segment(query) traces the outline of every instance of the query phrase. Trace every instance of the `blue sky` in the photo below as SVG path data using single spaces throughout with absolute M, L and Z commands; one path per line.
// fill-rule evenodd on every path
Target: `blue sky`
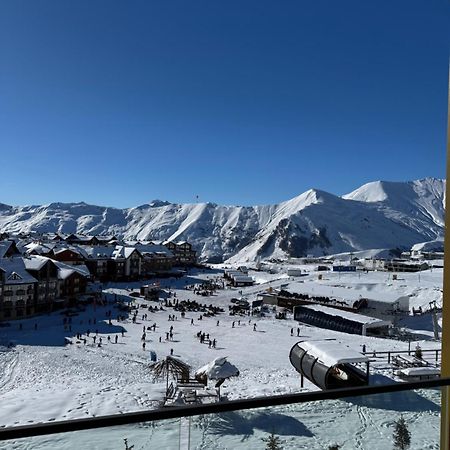
M 409 180 L 429 176 L 444 177 L 449 49 L 449 0 L 399 0 L 233 1 L 197 0 L 193 1 L 3 0 L 0 4 L 0 149 L 1 155 L 0 202 L 17 205 L 77 201 L 123 207 L 146 203 L 156 198 L 177 202 L 209 201 L 226 204 L 267 204 L 289 199 L 312 187 L 341 195 L 370 180 Z

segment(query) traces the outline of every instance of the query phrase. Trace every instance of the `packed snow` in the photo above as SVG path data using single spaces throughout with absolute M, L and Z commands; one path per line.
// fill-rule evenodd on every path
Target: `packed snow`
M 208 297 L 195 295 L 189 286 L 221 276 L 221 270 L 192 270 L 185 278 L 161 280 L 161 286 L 172 301 L 189 299 L 223 308 L 225 312 L 212 317 L 201 316 L 199 312 L 187 312 L 184 318 L 171 307 L 151 313 L 146 307 L 157 303 L 130 296 L 132 290 L 146 282 L 104 285 L 105 304 L 89 305 L 64 326 L 62 313 L 56 313 L 21 321 L 11 322 L 11 326 L 0 328 L 0 343 L 4 345 L 0 355 L 1 423 L 3 427 L 127 412 L 160 407 L 165 391 L 165 381 L 153 379 L 150 370 L 151 351 L 160 359 L 170 354 L 190 365 L 192 372 L 214 360 L 226 357 L 239 371 L 239 376 L 228 379 L 221 387 L 221 395 L 229 399 L 248 398 L 313 390 L 318 389 L 306 380 L 302 390 L 299 375 L 289 362 L 289 351 L 298 341 L 335 339 L 357 352 L 365 345 L 368 353 L 385 351 L 406 350 L 419 344 L 422 349 L 437 349 L 441 343 L 433 341 L 432 315 L 406 316 L 398 322 L 409 331 L 413 342 L 352 335 L 299 324 L 289 314 L 286 320 L 275 319 L 275 312 L 267 311 L 264 317 L 229 315 L 228 310 L 232 298 L 256 299 L 257 293 L 271 289 L 298 289 L 310 283 L 330 295 L 337 288 L 384 297 L 411 296 L 411 306 L 427 308 L 432 298 L 441 303 L 442 269 L 403 275 L 394 281 L 389 274 L 380 272 L 336 274 L 328 272 L 322 281 L 318 279 L 313 265 L 304 265 L 304 284 L 285 275 L 287 266 L 278 266 L 278 273 L 250 272 L 257 282 L 255 286 L 220 290 Z M 390 446 L 394 422 L 402 412 L 412 431 L 412 449 L 437 448 L 437 431 L 439 427 L 439 391 L 399 394 L 395 396 L 322 402 L 281 407 L 270 410 L 238 412 L 217 417 L 209 416 L 191 419 L 191 449 L 263 448 L 261 439 L 273 431 L 284 439 L 284 448 L 320 449 L 337 442 L 345 449 L 358 448 L 384 449 Z M 170 421 L 159 424 L 132 426 L 23 440 L 6 444 L 7 449 L 70 449 L 74 448 L 123 449 L 123 437 L 137 448 L 179 448 L 180 438 L 189 422 Z M 371 383 L 383 383 L 398 379 L 384 356 L 371 357 Z M 128 315 L 124 320 L 117 320 L 122 313 L 112 304 L 118 298 L 140 307 L 135 324 Z M 197 334 L 199 330 L 218 342 L 215 348 L 200 343 Z M 166 339 L 172 325 L 174 338 Z M 156 331 L 148 329 L 156 323 Z

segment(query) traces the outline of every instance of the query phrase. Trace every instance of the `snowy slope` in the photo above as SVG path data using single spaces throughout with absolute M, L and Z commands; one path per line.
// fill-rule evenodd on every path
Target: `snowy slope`
M 424 179 L 408 182 L 394 182 L 378 181 L 366 184 L 358 189 L 347 195 L 343 196 L 344 199 L 371 203 L 386 215 L 394 220 L 399 220 L 411 227 L 420 230 L 426 224 L 430 225 L 433 231 L 440 233 L 444 225 L 445 189 L 445 181 L 433 178 Z
M 443 235 L 445 181 L 428 178 L 407 183 L 379 182 L 369 183 L 342 197 L 318 190 L 310 190 L 288 201 L 273 205 L 243 207 L 239 206 L 222 206 L 210 203 L 192 204 L 174 204 L 157 200 L 145 205 L 127 209 L 95 206 L 84 203 L 52 203 L 47 205 L 15 207 L 0 204 L 0 230 L 11 232 L 77 232 L 91 234 L 114 234 L 129 239 L 186 240 L 192 243 L 202 259 L 211 262 L 253 260 L 257 258 L 281 258 L 331 254 L 380 248 L 410 247 L 415 243 L 433 240 Z

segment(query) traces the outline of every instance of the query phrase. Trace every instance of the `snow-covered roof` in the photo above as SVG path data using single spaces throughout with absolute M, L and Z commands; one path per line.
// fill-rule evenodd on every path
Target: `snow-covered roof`
M 76 246 L 66 245 L 58 245 L 53 248 L 53 253 L 56 255 L 65 251 L 70 251 L 84 257 L 88 257 L 87 256 L 86 250 L 83 250 Z
M 77 273 L 83 276 L 88 277 L 90 274 L 89 269 L 84 265 L 68 265 L 64 263 L 58 261 L 54 261 L 55 264 L 58 268 L 58 279 L 64 280 L 66 279 L 75 273 Z
M 162 245 L 152 244 L 138 244 L 134 247 L 142 254 L 149 253 L 164 253 L 168 256 L 173 256 L 173 253 L 166 247 Z
M 113 259 L 117 259 L 124 258 L 126 259 L 130 257 L 133 252 L 138 250 L 134 247 L 126 246 L 116 246 L 111 256 Z
M 114 250 L 115 252 L 115 247 L 109 246 L 90 246 L 85 249 L 85 251 L 88 256 L 88 258 L 96 259 L 103 258 L 108 259 L 112 257 Z
M 209 379 L 214 380 L 226 379 L 230 377 L 237 376 L 239 375 L 239 371 L 237 367 L 227 361 L 226 357 L 219 357 L 204 366 L 200 368 L 195 372 L 195 376 L 205 376 Z
M 23 259 L 25 266 L 27 270 L 40 270 L 48 261 L 52 261 L 50 259 L 42 256 L 29 256 L 31 257 L 23 258 Z
M 329 307 L 320 305 L 301 305 L 301 308 L 305 308 L 325 313 L 325 314 L 333 316 L 340 317 L 356 322 L 363 324 L 369 327 L 372 326 L 379 326 L 388 325 L 392 324 L 388 321 L 385 321 L 375 318 L 351 312 Z
M 4 258 L 6 254 L 13 245 L 16 245 L 14 241 L 10 240 L 0 241 L 0 258 Z
M 328 367 L 331 367 L 339 364 L 348 363 L 353 363 L 368 362 L 369 358 L 363 355 L 357 350 L 353 348 L 344 342 L 335 340 L 319 340 L 315 341 L 302 341 L 296 344 L 310 355 L 316 358 L 321 362 Z
M 400 369 L 399 372 L 400 372 L 406 376 L 421 376 L 436 375 L 440 375 L 440 370 L 439 368 L 429 367 L 410 367 L 412 368 L 408 368 Z
M 23 261 L 22 257 L 17 257 L 13 258 L 8 258 L 0 259 L 0 269 L 5 272 L 5 285 L 16 284 L 28 284 L 37 282 L 37 280 L 27 272 L 24 261 Z
M 311 280 L 306 280 L 303 282 L 290 282 L 285 289 L 291 293 L 298 293 L 307 294 L 311 296 L 327 296 L 334 299 L 346 302 L 348 305 L 352 305 L 354 301 L 364 298 L 381 302 L 392 303 L 399 301 L 403 296 L 395 292 L 391 292 L 386 289 L 381 290 L 373 290 L 373 286 L 366 282 L 352 281 L 340 281 L 333 279 L 328 280 L 321 280 L 320 282 Z
M 25 253 L 29 253 L 34 252 L 40 254 L 45 254 L 50 252 L 52 248 L 54 248 L 56 244 L 52 243 L 54 244 L 49 243 L 43 244 L 36 242 L 31 242 L 24 246 Z

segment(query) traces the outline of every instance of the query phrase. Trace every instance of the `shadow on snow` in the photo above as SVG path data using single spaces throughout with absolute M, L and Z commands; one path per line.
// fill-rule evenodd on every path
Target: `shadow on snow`
M 294 418 L 280 413 L 261 412 L 246 414 L 235 412 L 231 412 L 215 415 L 209 426 L 211 433 L 219 435 L 242 435 L 244 440 L 254 434 L 255 429 L 270 433 L 275 431 L 277 435 L 288 436 L 295 436 L 314 437 L 313 433 L 301 422 Z

